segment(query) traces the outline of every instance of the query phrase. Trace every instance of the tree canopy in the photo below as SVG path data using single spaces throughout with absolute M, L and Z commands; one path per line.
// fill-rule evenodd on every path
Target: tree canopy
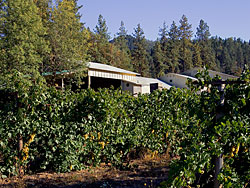
M 192 26 L 184 14 L 178 22 L 173 21 L 169 27 L 165 21 L 159 31 L 159 38 L 155 41 L 151 41 L 147 40 L 140 24 L 134 29 L 134 33 L 131 36 L 126 29 L 124 22 L 122 21 L 115 37 L 111 39 L 106 20 L 102 15 L 99 15 L 95 29 L 92 31 L 81 22 L 80 7 L 77 0 L 2 0 L 0 3 L 0 71 L 1 75 L 17 70 L 25 74 L 29 74 L 33 71 L 44 72 L 53 72 L 65 70 L 74 71 L 84 69 L 83 62 L 92 61 L 111 65 L 137 72 L 144 76 L 158 77 L 169 72 L 179 73 L 193 67 L 201 67 L 206 66 L 211 69 L 234 75 L 239 75 L 243 69 L 245 65 L 250 65 L 250 46 L 249 42 L 234 38 L 223 39 L 219 37 L 211 37 L 208 24 L 201 18 L 194 37 Z

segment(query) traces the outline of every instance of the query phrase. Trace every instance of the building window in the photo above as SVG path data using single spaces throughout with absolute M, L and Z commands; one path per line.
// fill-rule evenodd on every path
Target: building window
M 169 81 L 172 82 L 172 79 Z
M 129 87 L 129 83 L 127 83 L 126 86 Z

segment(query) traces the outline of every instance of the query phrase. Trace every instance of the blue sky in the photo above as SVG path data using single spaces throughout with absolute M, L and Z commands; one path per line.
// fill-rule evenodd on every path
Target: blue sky
M 110 33 L 112 38 L 117 33 L 120 26 L 121 20 L 124 21 L 126 29 L 128 30 L 128 34 L 132 34 L 138 23 L 140 23 L 147 39 L 154 40 L 158 37 L 159 29 L 165 21 L 169 27 L 173 21 L 179 24 L 179 21 L 184 13 L 187 17 L 189 22 L 191 24 L 194 34 L 201 18 L 209 25 L 211 36 L 219 36 L 223 38 L 236 37 L 248 41 L 250 40 L 250 0 L 78 0 L 79 4 L 84 5 L 80 12 L 82 15 L 82 22 L 93 31 L 96 25 L 99 14 L 102 14 L 106 21 Z

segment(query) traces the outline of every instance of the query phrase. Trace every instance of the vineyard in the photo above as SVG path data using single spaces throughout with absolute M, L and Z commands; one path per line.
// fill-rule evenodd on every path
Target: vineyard
M 17 73 L 9 79 L 11 84 L 4 86 L 0 93 L 0 174 L 2 178 L 10 176 L 36 172 L 44 170 L 51 170 L 57 172 L 66 172 L 84 169 L 88 166 L 97 166 L 101 163 L 110 163 L 117 168 L 123 168 L 128 162 L 130 153 L 147 150 L 156 155 L 168 152 L 173 158 L 170 165 L 170 171 L 168 181 L 162 183 L 162 187 L 211 187 L 214 181 L 215 159 L 222 154 L 223 166 L 217 178 L 224 187 L 247 187 L 250 183 L 250 88 L 250 72 L 246 70 L 235 84 L 227 84 L 222 92 L 217 85 L 210 84 L 220 78 L 211 79 L 206 71 L 198 75 L 199 80 L 197 84 L 190 85 L 190 90 L 173 88 L 169 90 L 155 91 L 151 94 L 134 97 L 127 93 L 120 90 L 101 89 L 97 92 L 90 89 L 79 92 L 73 92 L 69 90 L 58 90 L 46 86 L 43 79 L 39 77 L 35 78 L 31 81 L 26 79 L 20 79 L 21 75 Z M 205 91 L 199 92 L 205 87 Z

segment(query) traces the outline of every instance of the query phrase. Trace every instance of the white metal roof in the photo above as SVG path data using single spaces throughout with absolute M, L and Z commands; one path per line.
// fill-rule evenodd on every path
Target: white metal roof
M 144 85 L 148 85 L 151 84 L 156 83 L 160 84 L 163 88 L 170 89 L 172 86 L 158 79 L 143 77 L 136 77 L 135 80 L 136 84 Z
M 161 77 L 172 76 L 176 76 L 184 78 L 188 79 L 187 78 L 194 80 L 198 80 L 198 79 L 191 76 L 181 74 L 173 73 L 169 73 Z
M 231 75 L 224 73 L 212 70 L 209 69 L 208 71 L 210 76 L 213 77 L 216 75 L 220 76 L 223 79 L 236 79 L 239 77 Z M 192 76 L 196 76 L 194 75 L 197 74 L 199 70 L 201 71 L 205 69 L 203 68 L 196 67 L 191 69 L 190 69 L 182 73 L 184 74 Z
M 139 75 L 141 74 L 137 73 L 123 69 L 119 68 L 109 65 L 98 63 L 93 62 L 89 62 L 85 64 L 87 65 L 86 66 L 91 69 L 101 70 L 106 71 L 119 73 L 130 74 L 137 76 L 135 75 Z

